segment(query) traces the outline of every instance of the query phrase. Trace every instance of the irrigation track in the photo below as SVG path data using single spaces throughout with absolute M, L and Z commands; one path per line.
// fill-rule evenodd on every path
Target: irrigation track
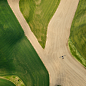
M 54 86 L 58 84 L 64 86 L 86 86 L 86 71 L 84 67 L 77 61 L 73 58 L 69 52 L 68 48 L 68 44 L 67 43 L 70 33 L 70 29 L 73 18 L 78 5 L 79 0 L 61 0 L 61 1 L 58 7 L 48 26 L 47 37 L 46 45 L 44 50 L 42 49 L 33 33 L 31 32 L 30 28 L 19 9 L 19 0 L 7 0 L 16 17 L 18 20 L 24 31 L 26 36 L 33 46 L 41 59 L 47 69 L 49 73 L 50 82 L 50 86 Z M 65 59 L 58 58 L 63 55 L 67 55 L 63 58 Z

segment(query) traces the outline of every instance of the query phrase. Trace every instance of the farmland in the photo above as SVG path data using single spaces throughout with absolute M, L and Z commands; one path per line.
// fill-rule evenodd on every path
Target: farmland
M 16 85 L 9 81 L 4 79 L 0 79 L 0 86 L 16 86 Z
M 71 40 L 72 44 L 72 46 L 69 42 L 69 46 L 71 47 L 74 46 L 75 48 L 76 51 L 77 49 L 78 55 L 75 53 L 72 48 L 70 48 L 72 52 L 73 51 L 72 54 L 75 58 L 76 57 L 77 60 L 78 58 L 79 62 L 81 62 L 86 68 L 86 0 L 80 0 L 79 3 L 78 7 L 75 14 L 72 24 L 70 32 L 70 36 L 69 39 Z
M 46 38 L 47 31 L 47 27 L 49 22 L 56 10 L 60 2 L 60 0 L 53 0 L 55 1 L 51 0 L 20 0 L 19 4 L 20 8 L 21 11 L 23 15 L 30 27 L 32 31 L 38 40 L 38 41 L 41 45 L 44 49 L 45 48 Z
M 26 86 L 48 86 L 49 84 L 49 76 L 47 71 L 45 67 L 40 59 L 38 55 L 34 49 L 31 44 L 28 40 L 24 34 L 24 32 L 15 16 L 12 11 L 7 2 L 7 0 L 1 0 L 0 3 L 0 76 L 11 75 L 16 75 L 23 81 Z
M 23 82 L 19 77 L 15 75 L 9 75 L 11 76 L 4 75 L 6 76 L 0 76 L 1 79 L 5 79 L 12 82 L 13 83 L 17 86 L 25 86 Z
M 86 76 L 86 71 L 84 67 L 70 55 L 70 52 L 68 50 L 67 43 L 68 37 L 69 39 L 71 23 L 72 21 L 77 8 L 79 0 L 61 0 L 61 1 L 58 8 L 55 13 L 50 22 L 48 25 L 47 35 L 47 39 L 45 49 L 41 49 L 43 48 L 41 47 L 33 33 L 31 31 L 29 26 L 25 20 L 25 19 L 20 11 L 19 6 L 19 0 L 8 0 L 9 6 L 10 6 L 12 10 L 19 22 L 23 29 L 28 40 L 30 40 L 31 43 L 35 49 L 38 54 L 45 65 L 49 73 L 49 85 L 52 86 L 62 85 L 63 86 L 84 86 L 86 83 L 86 79 L 85 74 Z M 58 58 L 63 55 L 65 55 L 64 59 Z M 24 73 L 27 74 L 27 71 Z M 28 81 L 30 82 L 30 78 Z M 35 84 L 32 85 L 35 86 Z M 37 81 L 39 80 L 38 78 Z M 16 57 L 16 54 L 15 55 Z M 23 62 L 22 63 L 23 65 Z

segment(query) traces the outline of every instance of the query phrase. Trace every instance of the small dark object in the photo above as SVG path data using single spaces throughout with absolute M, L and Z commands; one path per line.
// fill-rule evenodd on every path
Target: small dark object
M 63 59 L 64 59 L 63 55 L 62 58 Z
M 65 55 L 58 57 L 61 58 L 62 57 L 63 60 L 65 58 L 63 57 L 67 55 Z
M 18 79 L 18 81 L 19 81 L 19 80 Z

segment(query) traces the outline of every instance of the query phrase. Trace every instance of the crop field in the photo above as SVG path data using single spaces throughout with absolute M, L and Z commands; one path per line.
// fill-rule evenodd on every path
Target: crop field
M 6 76 L 0 76 L 1 79 L 5 79 L 12 82 L 13 83 L 17 86 L 25 86 L 23 82 L 19 77 L 15 75 L 9 75 L 11 76 L 4 75 Z
M 70 38 L 68 41 L 70 51 L 73 56 L 74 57 L 81 63 L 86 67 L 86 61 L 81 55 L 76 48 L 72 42 Z
M 41 45 L 44 49 L 45 48 L 46 38 L 48 24 L 50 20 L 55 12 L 60 2 L 60 0 L 53 0 L 55 1 L 51 0 L 20 0 L 19 4 L 20 8 L 21 11 L 23 15 L 30 27 L 32 31 L 38 40 L 38 41 Z
M 73 54 L 86 68 L 86 0 L 80 0 L 79 3 L 78 7 L 75 14 L 72 24 L 70 32 L 70 35 L 69 39 L 71 39 L 72 45 L 70 43 L 70 46 L 71 48 L 73 44 L 74 45 L 79 54 L 83 57 L 82 58 L 77 55 L 76 57 L 74 52 L 72 52 L 72 56 Z
M 16 86 L 16 85 L 9 81 L 4 79 L 0 79 L 0 86 Z
M 47 71 L 45 67 L 40 59 L 38 55 L 34 49 L 31 44 L 28 40 L 24 34 L 24 32 L 15 16 L 12 11 L 10 7 L 7 2 L 7 0 L 0 0 L 0 76 L 15 75 L 19 77 L 24 83 L 27 86 L 48 86 L 49 84 L 49 76 Z

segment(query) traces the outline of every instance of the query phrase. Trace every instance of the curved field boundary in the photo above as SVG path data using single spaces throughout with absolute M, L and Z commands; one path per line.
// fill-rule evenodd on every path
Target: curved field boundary
M 0 76 L 0 79 L 5 79 L 12 82 L 13 83 L 17 86 L 25 86 L 23 82 L 19 77 L 15 75 L 10 75 L 12 76 Z
M 86 72 L 86 70 L 78 63 L 77 63 L 75 59 L 73 59 L 69 53 L 69 52 L 66 45 L 67 45 L 67 42 L 69 37 L 71 24 L 76 10 L 78 5 L 79 0 L 61 0 L 60 4 L 53 17 L 50 22 L 48 26 L 47 38 L 46 47 L 45 45 L 45 50 L 43 50 L 37 45 L 39 45 L 35 39 L 35 37 L 30 37 L 32 33 L 32 32 L 28 30 L 29 28 L 30 29 L 29 27 L 27 28 L 26 27 L 27 24 L 26 21 L 24 21 L 22 24 L 20 19 L 25 20 L 21 14 L 18 6 L 19 3 L 16 0 L 15 6 L 11 0 L 7 0 L 9 1 L 9 5 L 10 5 L 14 13 L 18 19 L 20 23 L 24 30 L 26 29 L 27 30 L 27 34 L 25 31 L 25 33 L 27 37 L 31 42 L 37 52 L 47 69 L 49 73 L 50 81 L 50 86 L 60 85 L 67 86 L 85 86 L 86 82 L 86 76 L 85 78 Z M 62 56 L 63 55 L 66 55 L 65 59 L 63 60 L 58 57 Z M 32 41 L 33 39 L 34 41 Z M 35 45 L 34 43 L 35 42 Z
M 0 78 L 0 86 L 16 86 L 16 85 L 9 81 L 5 79 Z
M 77 49 L 72 42 L 70 38 L 69 37 L 68 44 L 69 48 L 71 53 L 74 58 L 75 56 L 75 60 L 76 58 L 86 69 L 86 61 L 81 55 L 78 51 Z

